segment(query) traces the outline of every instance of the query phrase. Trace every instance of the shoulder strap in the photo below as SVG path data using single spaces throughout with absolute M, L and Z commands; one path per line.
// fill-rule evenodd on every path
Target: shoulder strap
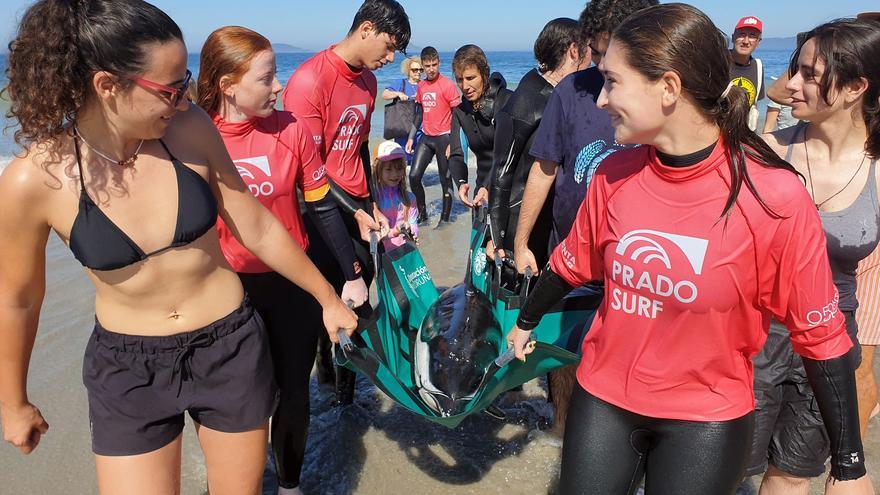
M 79 173 L 79 179 L 81 187 L 81 193 L 85 194 L 86 188 L 85 189 L 83 169 L 81 163 L 81 154 L 79 144 L 79 137 L 74 130 L 74 137 L 73 137 L 75 152 L 76 161 Z
M 167 146 L 162 139 L 159 139 L 159 142 L 163 148 L 169 156 L 170 161 L 174 164 L 180 161 L 172 154 Z
M 761 92 L 764 80 L 763 67 L 761 59 L 757 58 L 755 59 L 757 66 L 757 75 L 758 81 L 756 81 L 756 102 Z
M 798 136 L 805 133 L 806 123 L 802 122 L 797 123 L 796 129 L 787 148 L 786 154 L 784 158 L 785 161 L 790 163 L 793 150 L 795 144 L 796 144 Z

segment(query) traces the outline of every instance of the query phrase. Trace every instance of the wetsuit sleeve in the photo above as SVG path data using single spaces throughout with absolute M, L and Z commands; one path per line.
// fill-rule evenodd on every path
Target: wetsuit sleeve
M 423 112 L 422 105 L 417 101 L 414 107 L 413 123 L 408 136 L 408 140 L 414 140 L 416 134 L 418 130 L 422 125 L 423 116 Z
M 457 190 L 462 185 L 468 183 L 468 173 L 466 159 L 466 150 L 464 150 L 461 141 L 461 124 L 460 120 L 462 112 L 453 110 L 452 121 L 452 125 L 450 135 L 450 155 L 448 161 L 448 166 Z
M 360 277 L 360 268 L 348 232 L 336 203 L 331 197 L 326 196 L 316 201 L 306 202 L 307 213 L 312 217 L 319 233 L 324 241 L 331 249 L 344 275 L 346 281 L 352 281 Z
M 544 314 L 574 288 L 569 283 L 553 271 L 552 267 L 548 266 L 541 274 L 537 283 L 521 308 L 516 325 L 523 330 L 531 330 L 537 326 Z
M 579 286 L 588 281 L 602 280 L 604 276 L 603 260 L 597 245 L 597 234 L 599 230 L 599 222 L 603 215 L 603 210 L 607 200 L 604 196 L 604 174 L 601 174 L 602 165 L 589 185 L 586 198 L 581 204 L 571 230 L 568 235 L 552 252 L 549 264 L 552 270 L 573 287 Z
M 363 207 L 360 203 L 356 201 L 338 185 L 333 180 L 328 177 L 327 181 L 329 186 L 328 197 L 334 200 L 340 210 L 345 213 L 353 216 L 359 209 L 363 209 Z
M 364 171 L 365 179 L 367 185 L 368 197 L 371 202 L 374 201 L 372 175 L 371 164 L 368 139 L 361 143 L 361 146 L 359 152 Z M 367 212 L 371 214 L 373 212 Z
M 830 441 L 831 463 L 831 475 L 837 480 L 841 481 L 858 479 L 866 474 L 863 446 L 861 440 L 855 377 L 852 362 L 848 355 L 826 360 L 803 359 L 804 367 L 810 384 L 815 394 Z
M 551 94 L 539 125 L 529 153 L 535 158 L 561 164 L 564 156 L 564 145 L 563 138 L 565 127 L 565 115 L 561 92 L 558 88 Z
M 307 213 L 312 217 L 321 237 L 333 252 L 347 281 L 354 280 L 360 276 L 358 263 L 346 227 L 335 203 L 329 195 L 330 188 L 323 164 L 311 138 L 305 129 L 297 129 L 294 139 L 296 154 L 300 160 L 299 174 L 297 179 L 302 189 Z
M 524 122 L 514 119 L 508 112 L 500 111 L 495 117 L 495 130 L 493 154 L 494 172 L 491 178 L 489 200 L 489 209 L 490 229 L 493 235 L 499 238 L 494 240 L 497 247 L 505 245 L 504 240 L 507 234 L 504 230 L 508 224 L 510 211 L 510 197 L 518 162 L 528 139 L 527 132 L 530 128 Z
M 818 213 L 804 189 L 797 193 L 784 217 L 771 221 L 774 232 L 767 232 L 770 244 L 767 253 L 759 253 L 759 283 L 762 307 L 766 308 L 788 327 L 793 348 L 801 356 L 817 360 L 831 359 L 843 355 L 853 346 L 846 332 L 844 318 L 838 307 L 839 296 L 832 277 L 827 254 L 826 240 Z

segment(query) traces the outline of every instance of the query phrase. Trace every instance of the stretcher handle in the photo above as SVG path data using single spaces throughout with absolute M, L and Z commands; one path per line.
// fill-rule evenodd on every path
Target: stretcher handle
M 495 359 L 494 362 L 495 365 L 500 368 L 510 363 L 516 358 L 515 353 L 515 349 L 512 347 L 508 347 L 506 351 L 500 356 Z M 533 334 L 531 334 L 529 342 L 526 346 L 533 349 L 537 342 L 537 340 Z
M 337 338 L 338 338 L 340 347 L 347 358 L 348 358 L 348 352 L 352 352 L 354 349 L 354 345 L 351 339 L 347 333 L 345 329 L 341 328 L 337 330 Z M 352 301 L 346 301 L 346 306 L 350 309 L 352 309 Z M 371 234 L 371 243 L 372 245 L 372 240 L 375 236 L 375 234 Z

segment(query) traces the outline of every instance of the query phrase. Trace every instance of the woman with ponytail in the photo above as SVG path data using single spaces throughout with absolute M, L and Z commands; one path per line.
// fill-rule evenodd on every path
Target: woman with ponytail
M 336 203 L 328 195 L 329 187 L 323 163 L 304 124 L 289 112 L 275 110 L 276 99 L 282 88 L 276 77 L 275 55 L 268 39 L 247 28 L 229 25 L 210 34 L 201 51 L 197 103 L 211 117 L 239 173 L 251 192 L 282 223 L 292 239 L 304 250 L 309 250 L 308 225 L 325 239 L 346 278 L 341 297 L 356 307 L 367 301 L 367 287 L 358 271 L 354 250 Z M 298 493 L 309 422 L 309 381 L 322 326 L 320 305 L 313 297 L 269 267 L 238 242 L 230 228 L 220 219 L 218 225 L 221 248 L 227 260 L 238 275 L 253 305 L 265 322 L 279 391 L 279 403 L 271 423 L 271 440 L 279 486 L 279 495 Z M 305 223 L 300 212 L 298 192 L 302 194 L 308 218 Z
M 636 12 L 616 28 L 600 68 L 606 80 L 597 105 L 608 110 L 618 143 L 643 145 L 607 157 L 596 171 L 570 234 L 556 249 L 507 338 L 521 360 L 526 358 L 530 333 L 545 312 L 573 288 L 591 280 L 605 281 L 606 295 L 586 339 L 565 430 L 560 493 L 634 493 L 644 475 L 646 494 L 732 494 L 743 476 L 754 424 L 751 360 L 766 339 L 771 314 L 787 324 L 793 348 L 802 356 L 832 441 L 832 477 L 845 490 L 865 476 L 864 456 L 859 435 L 853 368 L 848 353 L 852 347 L 837 302 L 821 222 L 798 174 L 745 125 L 749 102 L 740 88 L 730 86 L 726 37 L 696 8 L 682 4 L 663 4 Z
M 6 95 L 11 103 L 9 115 L 19 122 L 15 140 L 27 149 L 0 176 L 0 412 L 5 439 L 25 453 L 32 452 L 49 427 L 37 407 L 28 402 L 27 373 L 45 287 L 45 247 L 52 230 L 67 244 L 96 287 L 96 322 L 84 354 L 83 379 L 89 398 L 89 420 L 100 493 L 179 493 L 182 438 L 185 412 L 194 420 L 207 465 L 208 488 L 212 494 L 260 494 L 269 418 L 275 409 L 277 394 L 265 328 L 222 252 L 215 225 L 218 214 L 238 242 L 274 270 L 314 297 L 323 308 L 323 323 L 333 340 L 338 329 L 354 330 L 356 320 L 281 223 L 254 198 L 236 170 L 210 117 L 188 101 L 187 51 L 179 27 L 163 12 L 142 0 L 39 0 L 26 11 L 9 51 Z
M 875 341 L 859 343 L 859 326 L 854 315 L 861 301 L 857 299 L 856 274 L 859 263 L 873 252 L 880 241 L 880 203 L 877 164 L 880 152 L 880 26 L 869 21 L 842 19 L 821 25 L 808 33 L 792 58 L 786 96 L 792 99 L 792 113 L 802 124 L 764 136 L 769 145 L 806 179 L 806 190 L 819 213 L 827 241 L 827 251 L 833 278 L 839 294 L 838 306 L 846 321 L 846 329 L 854 345 L 849 356 L 856 372 L 861 436 L 877 399 L 872 362 Z M 823 423 L 823 416 L 812 405 L 821 392 L 811 388 L 800 359 L 794 358 L 786 327 L 774 320 L 764 350 L 754 359 L 757 417 L 753 450 L 747 475 L 765 474 L 761 485 L 761 495 L 809 493 L 810 478 L 823 474 L 830 447 Z M 825 493 L 838 493 L 837 485 L 828 485 Z

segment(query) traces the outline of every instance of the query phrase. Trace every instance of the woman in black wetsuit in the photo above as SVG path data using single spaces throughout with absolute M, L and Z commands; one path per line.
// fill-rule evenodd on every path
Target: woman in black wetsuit
M 453 112 L 450 142 L 449 169 L 461 200 L 468 206 L 478 205 L 487 200 L 489 183 L 491 174 L 495 136 L 495 117 L 508 100 L 512 92 L 506 88 L 506 82 L 500 73 L 490 73 L 488 61 L 482 49 L 475 45 L 464 45 L 456 51 L 452 64 L 455 80 L 462 93 L 462 102 Z M 477 157 L 477 171 L 476 192 L 472 201 L 467 198 L 469 192 L 466 147 L 470 149 Z
M 587 46 L 579 46 L 578 22 L 569 18 L 557 18 L 547 23 L 534 44 L 534 54 L 539 66 L 525 74 L 505 106 L 495 116 L 494 164 L 489 197 L 489 212 L 493 246 L 503 251 L 512 250 L 523 192 L 534 158 L 529 152 L 546 104 L 556 84 L 567 75 L 582 68 L 582 64 L 590 64 L 585 55 Z M 552 209 L 552 201 L 546 201 L 529 241 L 529 247 L 536 254 L 539 267 L 547 262 Z M 491 245 L 487 252 L 493 253 Z

